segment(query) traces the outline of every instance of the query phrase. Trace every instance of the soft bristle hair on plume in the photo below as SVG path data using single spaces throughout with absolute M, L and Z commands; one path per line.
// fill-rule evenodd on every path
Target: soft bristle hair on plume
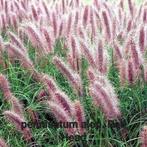
M 71 100 L 70 99 L 64 92 L 57 90 L 54 94 L 53 98 L 51 99 L 60 105 L 71 117 L 73 114 L 73 105 Z
M 4 139 L 2 138 L 0 138 L 0 147 L 8 147 Z
M 21 104 L 20 102 L 16 97 L 12 96 L 9 101 L 10 101 L 11 105 L 11 110 L 15 112 L 17 114 L 22 118 L 24 119 L 23 106 L 22 102 Z
M 84 127 L 83 128 L 83 123 L 86 122 L 84 108 L 80 102 L 81 101 L 76 100 L 74 103 L 74 111 L 75 115 L 74 113 L 75 120 L 78 124 L 78 131 L 80 135 L 83 135 L 85 132 L 86 131 Z
M 100 83 L 96 81 L 96 82 L 93 83 L 90 87 L 90 93 L 93 99 L 94 104 L 102 109 L 102 110 L 104 114 L 108 120 L 112 120 L 117 118 L 120 117 L 121 114 L 118 105 L 119 107 L 119 100 L 113 95 L 108 94 L 108 90 L 101 85 L 101 83 Z
M 13 125 L 14 125 L 17 130 L 22 133 L 23 137 L 24 137 L 25 141 L 30 142 L 31 142 L 32 138 L 32 134 L 30 129 L 28 127 L 24 128 L 22 128 L 22 123 L 25 122 L 27 122 L 17 114 L 15 112 L 11 111 L 4 111 L 3 113 L 5 117 L 8 121 L 9 122 Z
M 22 50 L 21 50 L 17 47 L 10 43 L 6 43 L 5 46 L 6 50 L 7 48 L 6 52 L 7 52 L 10 59 L 12 63 L 16 60 L 20 60 L 18 61 L 20 62 L 22 67 L 26 69 L 27 71 L 33 75 L 34 75 L 34 71 L 35 73 L 36 71 L 32 62 L 29 58 L 28 55 L 25 55 Z
M 89 63 L 93 68 L 96 68 L 96 63 L 93 55 L 90 50 L 88 45 L 86 44 L 88 43 L 84 43 L 86 42 L 82 40 L 80 43 L 81 51 L 82 49 L 82 54 L 85 56 Z
M 53 59 L 53 62 L 60 71 L 68 80 L 71 84 L 72 87 L 76 90 L 78 94 L 82 95 L 83 94 L 82 90 L 83 90 L 80 76 L 78 76 L 80 75 L 76 73 L 62 61 L 59 57 L 55 56 Z
M 109 15 L 108 15 L 106 10 L 103 10 L 102 13 L 102 18 L 103 22 L 102 20 L 104 27 L 104 35 L 106 39 L 106 41 L 110 41 L 111 39 L 111 25 L 109 17 Z
M 9 83 L 5 76 L 1 74 L 0 75 L 0 89 L 2 90 L 5 100 L 7 100 L 8 101 L 12 96 L 10 89 Z
M 66 123 L 64 124 L 71 122 L 73 122 L 72 118 L 68 115 L 68 114 L 59 104 L 52 101 L 47 101 L 46 103 L 48 107 L 49 107 L 51 111 L 54 115 L 58 122 L 61 122 L 62 124 Z M 72 135 L 76 134 L 75 133 L 75 129 L 73 128 L 65 128 L 66 132 L 69 136 Z
M 36 51 L 38 56 L 43 56 L 47 54 L 46 48 L 45 45 L 44 41 L 45 43 L 45 38 L 41 35 L 42 34 L 38 32 L 41 31 L 33 24 L 26 24 L 28 25 L 24 25 L 23 27 L 26 34 L 30 40 L 33 46 L 37 48 L 37 49 Z
M 20 48 L 21 52 L 22 50 L 27 56 L 27 50 L 24 46 L 22 42 L 19 38 L 20 37 L 17 37 L 14 33 L 10 32 L 8 34 L 11 40 L 11 43 L 15 45 L 19 48 Z
M 45 87 L 47 94 L 51 95 L 50 96 L 54 95 L 54 94 L 58 88 L 58 87 L 54 79 L 48 75 L 43 73 L 40 74 L 40 79 L 39 80 Z
M 99 72 L 103 73 L 104 74 L 108 73 L 107 72 L 107 62 L 108 58 L 107 60 L 107 54 L 105 48 L 104 48 L 102 40 L 99 40 L 99 43 L 97 44 L 96 53 L 96 62 L 97 60 L 96 64 Z
M 147 126 L 144 126 L 142 129 L 141 133 L 140 134 L 141 147 L 147 147 Z

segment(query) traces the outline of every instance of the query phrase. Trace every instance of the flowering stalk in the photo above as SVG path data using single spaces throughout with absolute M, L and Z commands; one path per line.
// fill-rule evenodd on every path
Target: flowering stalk
M 78 93 L 78 94 L 82 95 L 82 85 L 80 76 L 72 71 L 72 69 L 65 65 L 65 64 L 60 58 L 55 56 L 53 59 L 53 62 L 63 75 L 68 79 L 71 84 L 71 85 Z
M 74 109 L 75 113 L 74 111 L 75 115 L 74 114 L 75 118 L 75 119 L 78 124 L 78 131 L 80 135 L 83 135 L 84 134 L 86 130 L 84 129 L 82 125 L 84 121 L 85 122 L 86 121 L 85 116 L 84 109 L 80 102 L 81 101 L 75 101 L 74 103 L 74 107 L 75 111 Z
M 19 116 L 19 115 L 12 111 L 4 111 L 3 113 L 5 117 L 8 121 L 9 122 L 16 127 L 17 130 L 22 133 L 24 138 L 27 142 L 31 142 L 32 138 L 33 138 L 32 135 L 32 134 L 29 128 L 28 127 L 22 128 L 22 123 L 26 121 Z
M 72 122 L 72 119 L 68 114 L 61 106 L 56 103 L 51 101 L 48 101 L 46 102 L 51 111 L 54 115 L 55 117 L 58 121 L 59 122 L 65 123 Z M 69 136 L 72 135 L 74 135 L 75 131 L 75 129 L 73 128 L 65 128 L 66 131 Z

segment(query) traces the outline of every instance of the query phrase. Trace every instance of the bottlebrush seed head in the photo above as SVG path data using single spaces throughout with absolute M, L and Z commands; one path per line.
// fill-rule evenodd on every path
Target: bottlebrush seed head
M 54 115 L 58 122 L 66 123 L 71 122 L 72 122 L 72 119 L 68 114 L 60 105 L 56 103 L 51 101 L 47 101 L 47 104 L 51 111 Z M 65 129 L 67 134 L 69 135 L 73 135 L 75 131 L 75 129 L 73 128 L 67 128 Z
M 89 16 L 89 7 L 90 6 L 86 5 L 83 12 L 83 26 L 86 27 L 88 22 Z
M 96 68 L 96 64 L 94 58 L 94 57 L 91 53 L 89 48 L 85 42 L 83 41 L 81 41 L 80 44 L 83 55 L 86 57 L 90 65 L 94 68 Z
M 120 61 L 123 57 L 122 49 L 121 48 L 116 40 L 114 40 L 113 44 L 115 51 L 114 55 L 115 54 L 117 58 L 118 61 L 120 58 Z
M 118 67 L 119 72 L 120 80 L 121 85 L 124 85 L 127 79 L 127 67 L 128 69 L 127 61 L 125 59 L 121 59 L 119 62 Z
M 27 24 L 29 25 L 24 25 L 24 30 L 28 36 L 30 40 L 34 47 L 38 48 L 37 52 L 42 56 L 46 54 L 45 46 L 43 45 L 45 45 L 44 42 L 44 38 L 40 35 L 39 30 L 37 30 L 36 26 L 32 24 Z
M 65 64 L 59 57 L 56 56 L 53 58 L 53 62 L 63 75 L 68 79 L 71 84 L 71 87 L 72 85 L 74 89 L 79 93 L 80 90 L 81 92 L 83 88 L 82 87 L 81 79 L 79 75 L 76 73 L 73 72 L 75 71 L 71 71 L 73 70 L 66 65 Z
M 57 104 L 58 102 L 60 106 L 66 111 L 67 111 L 70 116 L 72 116 L 73 112 L 73 107 L 72 103 L 69 98 L 66 94 L 58 90 L 59 91 L 56 91 L 53 97 L 53 99 Z
M 53 39 L 52 41 L 51 36 L 48 30 L 46 29 L 48 28 L 42 28 L 42 31 L 44 36 L 46 40 L 47 46 L 47 51 L 50 52 L 52 51 L 53 47 Z
M 0 138 L 0 147 L 8 147 L 4 139 Z
M 19 115 L 12 111 L 4 111 L 3 113 L 5 117 L 8 121 L 9 122 L 13 125 L 14 125 L 17 130 L 22 133 L 23 136 L 26 141 L 28 142 L 32 139 L 32 135 L 30 129 L 28 127 L 24 128 L 22 128 L 22 123 L 26 121 L 25 120 L 19 116 Z
M 54 94 L 54 92 L 58 89 L 56 84 L 53 78 L 48 76 L 47 74 L 42 74 L 42 78 L 40 80 L 43 85 L 44 85 L 47 90 L 48 94 L 50 95 Z
M 26 54 L 27 54 L 27 50 L 24 46 L 21 41 L 14 33 L 10 32 L 9 31 L 9 36 L 11 40 L 11 43 L 15 45 L 19 48 Z
M 133 18 L 134 11 L 134 9 L 133 5 L 132 0 L 128 0 L 128 4 L 130 13 Z
M 86 121 L 85 117 L 84 108 L 81 104 L 80 101 L 75 101 L 74 104 L 74 110 L 75 108 L 74 112 L 75 110 L 74 114 L 75 113 L 74 117 L 75 115 L 75 120 L 78 124 L 78 131 L 80 135 L 83 135 L 85 132 L 86 131 L 85 128 L 82 128 L 82 123 Z
M 128 80 L 131 85 L 134 81 L 134 67 L 132 61 L 133 60 L 129 60 L 128 62 L 127 73 Z
M 141 147 L 146 147 L 147 145 L 147 126 L 144 126 L 141 132 L 140 136 L 141 140 L 140 138 L 141 142 Z
M 137 69 L 141 66 L 139 65 L 142 65 L 143 61 L 143 59 L 142 55 L 139 51 L 137 47 L 135 42 L 132 40 L 130 42 L 131 55 L 132 55 L 133 62 L 135 69 Z
M 102 12 L 102 17 L 104 28 L 105 33 L 104 31 L 106 39 L 106 40 L 110 41 L 111 39 L 111 28 L 110 30 L 111 26 L 110 28 L 110 22 L 106 11 L 104 9 Z
M 58 27 L 57 24 L 58 26 L 57 22 L 57 18 L 55 12 L 52 12 L 52 24 L 54 32 L 54 38 L 58 37 L 57 36 L 57 32 L 58 30 L 57 31 Z
M 0 74 L 0 88 L 2 91 L 5 99 L 7 100 L 11 98 L 12 96 L 9 85 L 9 83 L 4 75 Z
M 40 91 L 37 97 L 38 101 L 42 101 L 43 100 L 47 97 L 49 96 L 45 90 L 44 89 Z
M 4 45 L 2 37 L 0 35 L 0 52 L 3 52 L 4 48 Z
M 23 106 L 16 97 L 12 96 L 9 101 L 10 101 L 12 107 L 11 110 L 17 114 L 22 118 L 24 118 L 23 110 Z
M 118 106 L 119 102 L 118 104 L 118 99 L 113 95 L 115 94 L 112 94 L 110 95 L 107 90 L 106 88 L 102 87 L 102 85 L 100 83 L 96 82 L 95 81 L 91 89 L 95 90 L 93 91 L 91 91 L 92 96 L 93 96 L 95 101 L 98 101 L 95 103 L 99 104 L 99 105 L 102 109 L 107 119 L 112 120 L 118 118 L 120 115 L 120 111 Z
M 145 48 L 145 33 L 144 26 L 142 26 L 140 27 L 139 36 L 139 46 L 142 53 L 144 52 Z
M 105 74 L 107 70 L 107 58 L 106 51 L 103 50 L 105 50 L 103 46 L 102 40 L 99 40 L 99 42 L 97 46 L 97 51 L 96 56 L 97 54 L 96 59 L 97 63 L 96 64 L 98 68 L 98 71 Z

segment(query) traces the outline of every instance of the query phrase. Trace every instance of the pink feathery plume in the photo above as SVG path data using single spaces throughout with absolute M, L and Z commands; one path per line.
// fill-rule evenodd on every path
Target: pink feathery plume
M 47 96 L 47 99 L 49 95 L 47 93 L 44 89 L 42 90 L 41 90 L 37 96 L 37 100 L 40 101 L 44 100 Z
M 67 33 L 66 31 L 67 36 L 69 36 L 71 32 L 72 26 L 73 17 L 73 13 L 69 13 L 67 20 L 67 24 L 66 29 L 67 27 Z
M 83 12 L 83 19 L 82 23 L 84 27 L 86 27 L 88 22 L 89 16 L 89 7 L 90 6 L 86 5 Z
M 121 85 L 124 85 L 126 83 L 127 75 L 127 61 L 125 59 L 121 59 L 119 62 L 118 68 L 119 72 L 120 80 Z
M 87 75 L 89 80 L 90 80 L 90 83 L 93 83 L 96 79 L 95 73 L 92 67 L 89 67 L 87 71 Z
M 116 18 L 115 17 L 112 21 L 112 38 L 113 40 L 116 39 L 117 33 L 117 27 L 118 23 Z
M 130 41 L 130 45 L 131 55 L 135 69 L 138 69 L 140 66 L 141 64 L 142 66 L 143 60 L 142 56 L 141 58 L 142 55 L 137 48 L 136 43 L 135 44 L 134 40 L 131 39 Z
M 35 47 L 39 50 L 37 50 L 39 56 L 43 56 L 47 54 L 44 42 L 45 39 L 43 37 L 39 32 L 35 26 L 30 24 L 30 25 L 23 26 L 25 27 L 24 30 L 26 33 L 26 34 L 29 38 L 34 47 Z
M 94 0 L 94 7 L 95 5 L 97 10 L 98 9 L 100 8 L 100 1 L 98 0 Z
M 5 4 L 4 2 L 5 6 L 5 7 L 4 10 L 5 8 L 5 12 L 7 15 L 9 11 L 8 2 L 9 1 L 5 0 Z
M 128 4 L 130 13 L 133 18 L 134 13 L 134 9 L 133 5 L 132 0 L 128 0 Z
M 1 16 L 2 27 L 3 31 L 6 31 L 7 25 L 6 18 L 6 14 L 2 13 Z
M 99 72 L 104 73 L 104 75 L 107 71 L 107 64 L 106 60 L 108 59 L 106 59 L 104 50 L 102 40 L 99 40 L 98 46 L 97 49 L 97 55 L 96 59 L 97 63 L 96 64 L 98 67 Z
M 83 91 L 81 79 L 79 75 L 76 73 L 62 61 L 59 57 L 56 56 L 53 58 L 53 62 L 60 71 L 68 80 L 71 84 L 72 87 L 77 91 L 79 95 L 82 95 L 82 89 Z
M 113 55 L 114 61 L 116 65 L 116 67 L 120 68 L 119 67 L 119 64 L 121 67 L 120 62 L 123 61 L 124 54 L 123 53 L 122 47 L 120 46 L 117 40 L 114 40 L 113 43 L 113 45 L 112 45 L 114 49 L 114 51 Z
M 0 147 L 8 147 L 4 139 L 2 138 L 0 138 Z
M 22 67 L 28 71 L 33 77 L 35 79 L 39 78 L 38 77 L 38 75 L 32 62 L 29 58 L 30 57 L 28 57 L 25 55 L 24 54 L 22 51 L 23 50 L 17 49 L 19 48 L 15 46 L 10 43 L 9 43 L 5 45 L 6 50 L 7 48 L 6 52 L 7 52 L 10 59 L 10 60 L 15 61 L 16 59 L 20 61 L 18 62 L 20 62 Z
M 59 38 L 63 36 L 63 32 L 64 28 L 63 30 L 64 24 L 63 20 L 60 21 L 59 29 L 59 33 L 58 34 Z
M 141 146 L 142 147 L 147 147 L 147 126 L 144 126 L 140 134 Z
M 31 142 L 32 138 L 33 138 L 32 135 L 31 131 L 28 127 L 22 128 L 22 123 L 25 122 L 27 122 L 17 114 L 15 112 L 11 111 L 4 111 L 3 113 L 5 117 L 8 121 L 9 122 L 13 125 L 14 125 L 17 130 L 22 133 L 23 137 L 24 137 L 25 141 L 30 142 Z
M 0 89 L 2 90 L 5 100 L 9 100 L 12 96 L 10 89 L 9 83 L 4 75 L 0 74 Z
M 143 12 L 143 21 L 145 25 L 147 22 L 147 6 L 145 6 Z
M 105 115 L 108 120 L 112 120 L 117 118 L 120 117 L 121 114 L 118 106 L 119 104 L 117 97 L 113 96 L 115 95 L 111 95 L 108 93 L 108 89 L 103 87 L 99 82 L 95 81 L 93 85 L 90 86 L 90 93 L 93 99 L 95 105 L 101 108 Z
M 60 105 L 56 103 L 51 101 L 48 101 L 46 102 L 51 111 L 54 115 L 58 122 L 60 122 L 64 124 L 65 122 L 65 124 L 73 121 L 72 120 L 72 119 L 68 114 Z M 66 133 L 70 136 L 70 135 L 74 135 L 75 133 L 75 129 L 73 128 L 65 128 Z
M 4 43 L 2 38 L 1 37 L 0 35 L 0 66 L 1 64 L 3 68 L 7 68 L 6 67 L 5 63 L 3 59 L 5 58 L 3 58 L 4 48 Z
M 2 37 L 0 35 L 0 52 L 3 52 L 4 48 L 4 45 Z
M 106 40 L 110 41 L 111 39 L 111 34 L 110 23 L 107 12 L 104 10 L 103 9 L 102 14 L 103 22 L 105 34 Z
M 62 0 L 62 9 L 64 15 L 65 12 L 65 0 Z
M 147 81 L 147 63 L 146 63 L 143 65 L 144 69 L 144 79 L 146 83 Z
M 127 25 L 127 32 L 129 33 L 131 30 L 133 26 L 133 22 L 132 18 L 128 20 Z
M 11 104 L 11 111 L 15 112 L 17 114 L 22 118 L 24 118 L 23 107 L 23 106 L 17 98 L 12 95 L 12 96 L 9 100 Z
M 81 41 L 80 44 L 82 52 L 88 61 L 90 65 L 94 68 L 96 68 L 96 65 L 94 57 L 90 51 L 89 46 L 87 45 L 88 44 L 83 41 Z
M 79 24 L 79 20 L 80 16 L 78 15 L 80 15 L 78 10 L 76 10 L 73 17 L 74 17 L 73 25 L 74 29 L 73 29 L 76 35 L 78 24 Z
M 78 131 L 80 135 L 83 135 L 86 131 L 84 127 L 82 127 L 83 123 L 86 122 L 84 108 L 81 104 L 80 101 L 75 101 L 74 104 L 74 112 L 75 114 L 74 115 L 75 119 L 78 124 Z
M 127 72 L 127 78 L 129 83 L 132 84 L 133 84 L 134 80 L 134 66 L 131 59 L 130 61 L 129 59 L 128 63 Z
M 54 94 L 58 88 L 53 78 L 52 77 L 48 77 L 50 76 L 46 74 L 41 74 L 40 77 L 40 82 L 44 85 L 46 90 L 48 91 L 46 91 L 49 95 L 53 96 L 51 95 L 55 95 Z
M 94 11 L 93 7 L 90 7 L 90 16 L 89 20 L 90 18 L 91 29 L 92 33 L 91 31 L 92 35 L 91 33 L 92 37 L 92 41 L 95 41 L 96 37 L 96 28 L 97 30 L 96 25 L 96 20 Z
M 57 31 L 58 33 L 57 27 L 58 29 L 57 18 L 55 12 L 52 12 L 52 25 L 54 32 L 54 38 L 58 37 L 57 36 Z
M 37 22 L 39 18 L 37 11 L 38 10 L 36 10 L 34 5 L 31 6 L 31 8 L 33 17 Z
M 24 46 L 22 42 L 14 33 L 10 32 L 9 31 L 9 36 L 11 40 L 11 43 L 15 45 L 19 48 L 26 54 L 27 54 L 27 50 Z
M 58 90 L 54 93 L 53 100 L 54 101 L 60 105 L 69 115 L 70 116 L 74 115 L 73 114 L 73 106 L 71 101 L 67 95 L 65 93 Z
M 49 10 L 47 6 L 47 3 L 44 1 L 42 1 L 42 4 L 46 14 L 48 19 L 50 18 Z
M 68 60 L 73 70 L 78 71 L 76 72 L 80 72 L 80 66 L 81 62 L 80 58 L 79 43 L 76 38 L 75 36 L 71 35 L 70 37 L 69 35 L 68 42 L 68 47 L 70 50 L 68 57 Z
M 52 52 L 53 48 L 53 43 L 54 41 L 51 37 L 52 33 L 51 35 L 49 31 L 47 28 L 41 28 L 41 29 L 46 40 L 47 46 L 47 50 L 48 52 Z
M 19 21 L 18 23 L 18 21 L 17 17 L 15 13 L 10 14 L 12 15 L 10 19 L 12 27 L 13 27 L 13 30 L 14 28 L 16 32 L 17 30 Z
M 145 33 L 144 26 L 141 26 L 139 32 L 139 46 L 142 53 L 144 52 L 145 48 Z
M 120 0 L 119 5 L 122 10 L 124 10 L 124 0 Z
M 109 88 L 109 90 L 113 88 L 112 87 L 106 76 L 103 75 L 105 74 L 100 73 L 98 70 L 94 69 L 91 67 L 89 67 L 87 71 L 87 75 L 89 80 L 90 80 L 90 84 L 92 84 L 96 81 L 99 81 L 102 85 L 106 87 L 107 85 Z

